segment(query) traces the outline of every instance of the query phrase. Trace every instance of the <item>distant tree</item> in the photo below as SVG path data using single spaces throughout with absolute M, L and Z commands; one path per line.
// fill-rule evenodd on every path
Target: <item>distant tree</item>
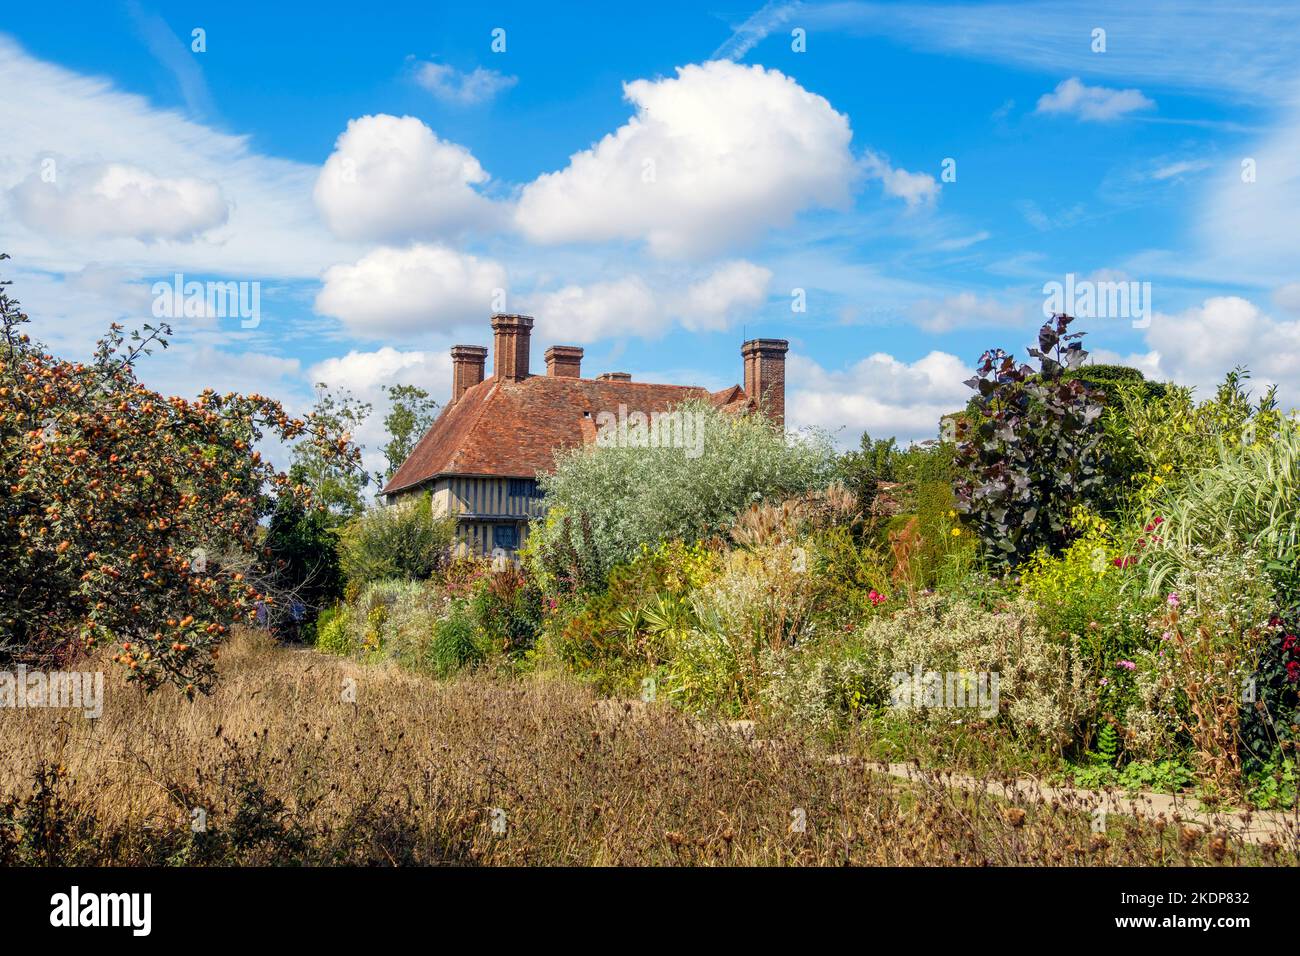
M 881 482 L 893 482 L 896 477 L 896 462 L 900 453 L 894 438 L 874 440 L 865 431 L 861 436 L 859 449 L 845 453 L 838 458 L 835 468 L 835 477 L 853 493 L 863 514 L 871 513 Z
M 392 407 L 383 422 L 390 439 L 382 449 L 388 464 L 385 477 L 390 480 L 412 452 L 415 445 L 435 420 L 439 406 L 424 389 L 409 385 L 388 386 L 386 391 Z
M 332 526 L 332 516 L 324 509 L 285 495 L 280 499 L 270 519 L 263 545 L 266 552 L 269 566 L 262 589 L 274 599 L 265 608 L 265 623 L 278 635 L 296 638 L 303 626 L 310 625 L 322 610 L 343 596 L 344 579 L 340 561 L 338 536 Z
M 317 433 L 311 440 L 300 442 L 294 446 L 289 474 L 292 479 L 308 489 L 315 504 L 327 510 L 339 524 L 363 511 L 366 504 L 363 494 L 372 479 L 368 473 L 325 452 L 317 438 L 322 433 L 341 434 L 346 442 L 353 443 L 353 439 L 370 415 L 372 406 L 357 399 L 346 389 L 331 390 L 324 382 L 316 385 L 316 401 L 310 415 Z
M 1110 364 L 1086 364 L 1073 371 L 1072 375 L 1105 393 L 1108 408 L 1120 407 L 1122 394 L 1130 394 L 1146 403 L 1162 398 L 1168 393 L 1168 386 L 1160 382 L 1148 381 L 1141 370 L 1132 367 Z
M 1108 364 L 1085 364 L 1068 373 L 1090 387 L 1104 406 L 1101 421 L 1104 437 L 1102 445 L 1106 480 L 1097 497 L 1096 508 L 1104 514 L 1117 514 L 1125 508 L 1141 471 L 1144 458 L 1135 434 L 1133 415 L 1143 415 L 1168 399 L 1172 388 L 1164 383 L 1147 380 L 1141 370 L 1127 366 Z

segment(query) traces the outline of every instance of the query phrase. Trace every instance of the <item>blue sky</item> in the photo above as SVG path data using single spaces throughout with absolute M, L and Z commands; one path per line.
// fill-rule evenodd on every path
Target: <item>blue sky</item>
M 725 386 L 741 378 L 740 341 L 757 335 L 791 339 L 787 403 L 792 424 L 829 428 L 847 445 L 863 431 L 922 439 L 966 396 L 959 380 L 985 347 L 1022 347 L 1042 320 L 1045 282 L 1130 282 L 1149 290 L 1148 322 L 1108 314 L 1080 320 L 1097 355 L 1204 389 L 1238 363 L 1300 405 L 1300 14 L 1274 5 L 1118 4 L 662 3 L 599 11 L 590 4 L 314 4 L 300 10 L 236 3 L 11 4 L 0 25 L 0 248 L 39 337 L 68 354 L 84 354 L 109 321 L 148 322 L 160 278 L 260 283 L 260 321 L 251 329 L 232 318 L 177 319 L 174 347 L 146 364 L 143 377 L 164 390 L 190 394 L 205 386 L 270 393 L 301 409 L 321 379 L 381 404 L 384 384 L 420 383 L 441 400 L 449 390 L 449 345 L 490 343 L 486 318 L 495 305 L 536 315 L 534 368 L 547 344 L 583 344 L 585 373 L 626 370 L 639 379 Z

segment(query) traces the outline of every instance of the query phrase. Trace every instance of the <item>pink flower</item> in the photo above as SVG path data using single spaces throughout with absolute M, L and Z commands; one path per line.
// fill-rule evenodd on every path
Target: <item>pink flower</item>
M 1128 660 L 1121 660 L 1117 662 L 1117 666 L 1131 671 L 1135 669 L 1137 665 L 1133 662 Z
M 887 597 L 873 589 L 869 593 L 869 599 L 874 606 L 879 606 L 887 601 Z
M 1170 607 L 1177 608 L 1180 604 L 1180 599 L 1178 594 L 1175 592 L 1168 595 L 1167 602 Z

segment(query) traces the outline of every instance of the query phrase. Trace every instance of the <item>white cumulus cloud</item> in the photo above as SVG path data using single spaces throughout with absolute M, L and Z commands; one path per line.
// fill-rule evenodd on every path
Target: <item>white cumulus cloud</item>
M 849 147 L 852 134 L 847 117 L 779 71 L 725 61 L 679 67 L 676 77 L 626 83 L 625 96 L 636 108 L 636 116 L 588 150 L 573 155 L 567 168 L 541 176 L 523 189 L 517 208 L 516 222 L 526 237 L 539 242 L 643 241 L 658 256 L 701 254 L 757 238 L 766 228 L 788 224 L 801 209 L 845 205 L 856 169 Z
M 486 320 L 498 291 L 506 289 L 506 270 L 497 262 L 462 253 L 441 245 L 418 244 L 402 249 L 380 247 L 354 263 L 335 265 L 326 270 L 314 307 L 318 313 L 339 318 L 353 334 L 363 338 L 424 335 Z
M 854 445 L 864 430 L 876 438 L 893 436 L 905 441 L 938 437 L 940 417 L 964 407 L 972 392 L 961 383 L 970 375 L 969 369 L 957 356 L 935 350 L 914 362 L 905 362 L 885 353 L 875 353 L 842 370 L 828 370 L 810 358 L 792 352 L 788 357 L 787 380 L 787 417 L 794 426 L 815 426 L 829 430 L 844 428 L 836 437 L 843 445 Z
M 1172 315 L 1157 312 L 1146 332 L 1146 341 L 1161 376 L 1197 388 L 1202 398 L 1236 365 L 1248 367 L 1256 386 L 1278 385 L 1280 398 L 1285 406 L 1300 406 L 1300 377 L 1295 373 L 1300 364 L 1300 321 L 1277 320 L 1248 300 L 1234 295 L 1207 298 L 1202 304 Z
M 345 389 L 355 397 L 371 405 L 371 413 L 352 438 L 363 447 L 363 465 L 369 471 L 380 474 L 387 465 L 381 449 L 389 439 L 383 423 L 392 406 L 386 391 L 388 386 L 411 385 L 424 389 L 441 407 L 449 400 L 451 386 L 451 362 L 448 350 L 434 352 L 417 350 L 405 351 L 386 346 L 374 351 L 353 350 L 342 356 L 329 358 L 313 365 L 308 371 L 311 382 L 324 384 L 332 389 Z
M 517 84 L 517 77 L 506 75 L 494 70 L 478 67 L 468 72 L 459 71 L 449 65 L 431 62 L 417 62 L 414 67 L 414 77 L 417 83 L 438 99 L 442 101 L 465 106 L 475 105 L 492 99 L 499 93 Z
M 33 172 L 9 192 L 15 213 L 28 228 L 51 236 L 80 239 L 133 238 L 148 242 L 161 239 L 188 240 L 227 221 L 228 207 L 216 183 L 194 178 L 159 178 L 146 170 L 124 163 L 92 164 L 64 168 L 52 157 L 42 172 Z
M 73 273 L 96 261 L 139 275 L 203 272 L 246 279 L 317 277 L 323 264 L 359 255 L 362 250 L 339 240 L 322 227 L 310 193 L 320 168 L 258 153 L 249 136 L 223 132 L 119 89 L 104 78 L 83 75 L 31 56 L 7 35 L 0 34 L 0 93 L 3 100 L 3 139 L 0 143 L 0 247 L 16 255 L 15 268 Z M 108 235 L 88 236 L 54 235 L 43 220 L 29 226 L 15 207 L 17 191 L 34 188 L 52 167 L 60 197 L 44 196 L 53 223 L 70 230 L 109 231 Z M 130 216 L 156 239 L 144 242 L 120 232 L 121 225 L 105 223 L 101 213 L 108 208 Z M 104 195 L 83 195 L 82 170 L 98 171 L 91 181 Z M 106 165 L 147 172 L 149 177 L 131 174 L 101 177 Z M 192 228 L 206 227 L 184 241 L 166 237 Z M 222 209 L 212 203 L 208 184 L 217 184 Z M 77 205 L 88 201 L 94 213 L 79 219 Z
M 336 235 L 350 239 L 391 240 L 446 237 L 472 229 L 489 229 L 500 222 L 499 207 L 476 190 L 491 178 L 473 155 L 464 147 L 441 139 L 418 118 L 378 114 L 350 120 L 320 172 L 313 195 L 323 219 Z
M 892 165 L 888 159 L 869 149 L 863 156 L 862 165 L 867 179 L 879 179 L 882 183 L 885 194 L 892 197 L 903 199 L 909 207 L 930 202 L 937 198 L 940 190 L 938 182 L 929 174 L 911 172 Z
M 584 285 L 571 284 L 556 290 L 537 294 L 528 298 L 529 307 L 547 336 L 557 341 L 585 343 L 609 336 L 631 335 L 638 336 L 653 336 L 663 331 L 665 324 L 654 292 L 644 280 L 637 276 L 626 276 L 618 279 Z
M 523 298 L 526 306 L 538 319 L 538 325 L 549 339 L 559 342 L 591 342 L 602 338 L 631 336 L 650 338 L 665 334 L 675 322 L 691 331 L 721 331 L 729 327 L 736 319 L 759 308 L 766 299 L 772 271 L 744 260 L 735 260 L 721 264 L 703 276 L 657 275 L 648 280 L 636 274 L 587 284 L 572 283 L 550 291 L 539 290 Z
M 1278 307 L 1289 313 L 1300 315 L 1300 282 L 1292 282 L 1284 285 L 1275 290 L 1273 294 L 1273 300 Z
M 768 287 L 773 275 L 770 270 L 747 261 L 738 260 L 723 264 L 708 276 L 689 285 L 682 296 L 673 304 L 673 311 L 679 315 L 682 326 L 690 330 L 725 330 L 740 311 L 757 309 L 766 299 Z
M 1099 86 L 1089 86 L 1075 76 L 1060 82 L 1052 93 L 1045 94 L 1038 100 L 1036 113 L 1076 115 L 1080 120 L 1104 122 L 1114 120 L 1134 111 L 1155 108 L 1155 103 L 1136 89 L 1117 89 Z
M 1291 104 L 1271 129 L 1241 147 L 1239 153 L 1217 165 L 1207 180 L 1207 192 L 1200 206 L 1197 233 L 1210 259 L 1209 271 L 1261 283 L 1296 281 L 1300 250 L 1300 161 L 1300 86 L 1293 86 Z

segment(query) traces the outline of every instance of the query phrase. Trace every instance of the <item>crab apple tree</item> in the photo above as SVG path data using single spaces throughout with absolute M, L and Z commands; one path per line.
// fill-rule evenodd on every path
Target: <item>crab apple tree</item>
M 255 450 L 262 437 L 310 443 L 351 465 L 359 465 L 359 449 L 313 417 L 293 418 L 270 397 L 205 392 L 194 400 L 162 396 L 136 380 L 136 361 L 156 346 L 166 347 L 166 325 L 127 334 L 115 324 L 87 362 L 65 361 L 49 353 L 24 332 L 28 318 L 0 283 L 0 604 L 0 661 L 46 662 L 101 648 L 147 689 L 169 682 L 192 694 L 210 687 L 219 644 L 234 623 L 255 619 L 260 604 L 275 600 L 260 584 L 275 580 L 275 559 L 266 546 L 264 521 L 286 497 L 309 504 L 308 494 Z

